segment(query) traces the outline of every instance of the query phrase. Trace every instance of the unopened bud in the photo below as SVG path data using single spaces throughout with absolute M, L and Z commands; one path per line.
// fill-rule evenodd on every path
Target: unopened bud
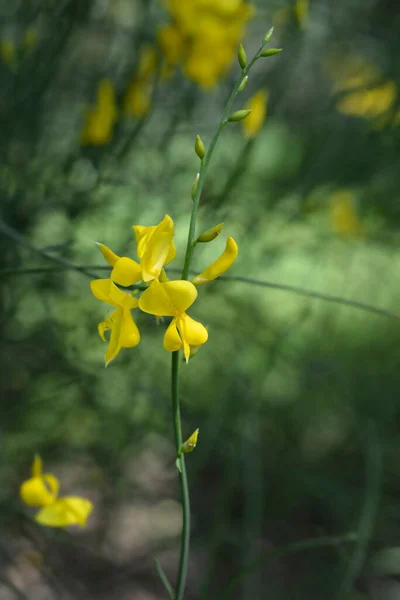
M 271 27 L 266 34 L 263 39 L 263 44 L 265 44 L 269 43 L 269 42 L 272 37 L 274 31 L 274 27 Z
M 191 195 L 192 199 L 193 199 L 196 193 L 198 183 L 199 179 L 199 173 L 197 173 L 197 174 L 192 185 L 191 191 Z
M 238 92 L 242 92 L 246 85 L 248 80 L 248 76 L 246 75 L 243 79 L 238 88 Z
M 204 144 L 199 135 L 196 136 L 195 145 L 195 151 L 200 160 L 203 160 L 204 156 L 205 156 L 206 152 Z
M 228 122 L 238 122 L 244 120 L 252 111 L 252 109 L 241 109 L 232 113 L 228 119 Z
M 267 49 L 262 51 L 260 55 L 262 57 L 269 57 L 277 54 L 281 52 L 282 50 L 282 48 L 278 49 L 279 48 L 270 48 L 272 49 Z
M 199 429 L 196 429 L 190 437 L 182 444 L 181 448 L 180 453 L 188 453 L 193 451 L 197 444 L 198 435 L 199 433 Z
M 238 54 L 238 61 L 241 68 L 243 69 L 246 67 L 247 63 L 247 58 L 245 50 L 242 44 L 239 45 Z
M 223 227 L 223 223 L 221 223 L 205 231 L 197 238 L 196 242 L 203 242 L 201 243 L 209 242 L 215 239 L 220 233 Z

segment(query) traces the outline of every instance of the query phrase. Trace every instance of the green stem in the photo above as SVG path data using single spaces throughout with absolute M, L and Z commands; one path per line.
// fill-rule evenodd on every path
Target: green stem
M 180 489 L 183 513 L 183 522 L 180 553 L 179 568 L 174 600 L 182 600 L 186 581 L 189 551 L 190 537 L 190 501 L 184 453 L 180 457 L 180 469 L 179 473 Z M 181 422 L 178 390 L 179 368 L 179 350 L 172 353 L 171 385 L 173 416 L 174 430 L 176 450 L 178 455 L 182 445 L 182 439 Z
M 166 575 L 163 570 L 161 565 L 157 558 L 155 559 L 154 560 L 154 564 L 158 574 L 171 600 L 174 600 L 174 591 Z

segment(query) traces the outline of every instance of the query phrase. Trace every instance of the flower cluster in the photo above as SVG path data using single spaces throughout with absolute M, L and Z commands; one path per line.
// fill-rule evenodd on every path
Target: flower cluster
M 21 484 L 20 491 L 20 495 L 23 502 L 29 506 L 40 507 L 39 512 L 34 516 L 35 521 L 43 525 L 53 527 L 62 527 L 72 525 L 77 525 L 84 527 L 89 516 L 93 509 L 93 504 L 87 499 L 75 496 L 58 497 L 59 485 L 58 479 L 53 475 L 49 473 L 42 474 L 42 462 L 39 456 L 35 456 L 32 468 L 32 477 Z
M 246 23 L 253 13 L 253 6 L 242 0 L 187 0 L 183 3 L 179 0 L 164 0 L 172 19 L 171 23 L 164 26 L 158 31 L 158 39 L 168 71 L 181 64 L 183 68 L 184 75 L 205 89 L 213 88 L 221 77 L 225 74 L 236 54 L 238 45 L 244 35 Z
M 120 257 L 104 244 L 98 244 L 101 253 L 112 269 L 110 277 L 106 279 L 98 279 L 91 282 L 91 290 L 96 298 L 114 307 L 112 314 L 98 325 L 98 330 L 102 339 L 106 342 L 105 331 L 111 331 L 105 358 L 106 365 L 116 358 L 122 348 L 134 347 L 140 342 L 140 334 L 132 315 L 132 309 L 138 308 L 143 312 L 159 317 L 173 317 L 164 335 L 164 348 L 171 352 L 182 349 L 187 362 L 191 352 L 206 342 L 208 338 L 207 329 L 200 323 L 189 316 L 186 311 L 192 306 L 198 295 L 196 287 L 215 279 L 228 269 L 236 259 L 238 248 L 233 238 L 228 237 L 225 250 L 219 258 L 191 281 L 181 280 L 169 281 L 163 267 L 175 259 L 176 251 L 173 240 L 174 234 L 174 222 L 167 214 L 157 226 L 132 226 L 136 240 L 139 262 L 127 257 Z M 221 227 L 199 236 L 198 241 L 212 241 L 220 231 Z M 144 289 L 140 296 L 137 289 L 133 291 L 126 289 L 142 281 Z

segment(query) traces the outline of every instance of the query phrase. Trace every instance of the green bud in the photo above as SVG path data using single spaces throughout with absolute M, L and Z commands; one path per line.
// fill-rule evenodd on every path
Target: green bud
M 206 152 L 204 144 L 199 135 L 196 136 L 195 145 L 195 151 L 200 160 L 203 160 L 204 156 L 205 156 Z
M 192 185 L 191 192 L 191 196 L 193 200 L 194 197 L 197 189 L 197 185 L 199 180 L 199 173 L 197 173 L 197 174 Z
M 274 27 L 271 27 L 266 34 L 263 39 L 263 43 L 264 45 L 268 43 L 269 43 L 270 40 L 272 36 L 274 31 Z
M 242 44 L 239 45 L 238 54 L 238 61 L 241 68 L 243 69 L 246 67 L 247 63 L 247 58 L 245 50 Z
M 252 109 L 241 109 L 243 110 L 234 111 L 236 112 L 232 113 L 228 119 L 228 122 L 238 122 L 244 120 L 252 111 Z
M 279 48 L 270 48 L 272 49 L 267 49 L 262 51 L 260 55 L 262 57 L 269 57 L 279 53 L 282 51 L 282 48 L 278 49 Z
M 242 92 L 246 85 L 248 80 L 248 76 L 246 75 L 243 79 L 238 88 L 238 92 Z
M 199 429 L 196 429 L 193 433 L 182 445 L 180 450 L 180 454 L 192 452 L 196 446 L 198 437 Z
M 213 240 L 218 236 L 221 231 L 223 227 L 223 223 L 221 223 L 216 226 L 205 231 L 197 238 L 196 243 L 199 242 L 206 243 L 204 242 L 209 242 Z

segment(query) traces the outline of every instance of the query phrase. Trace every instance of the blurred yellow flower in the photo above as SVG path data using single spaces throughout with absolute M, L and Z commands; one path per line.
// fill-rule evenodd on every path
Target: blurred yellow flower
M 93 504 L 89 500 L 79 497 L 70 496 L 64 497 L 58 497 L 59 487 L 59 480 L 53 475 L 48 473 L 42 474 L 42 462 L 39 456 L 36 454 L 32 468 L 32 477 L 21 484 L 20 491 L 20 495 L 23 502 L 29 506 L 42 507 L 33 519 L 43 525 L 53 527 L 62 527 L 75 524 L 84 527 L 89 516 L 93 509 Z
M 236 243 L 233 238 L 229 236 L 227 240 L 226 247 L 223 253 L 219 257 L 219 258 L 191 281 L 196 286 L 207 283 L 215 279 L 228 270 L 232 265 L 236 259 L 238 252 L 238 248 Z
M 35 26 L 30 26 L 25 29 L 25 30 L 23 34 L 23 44 L 24 50 L 28 52 L 32 50 L 37 44 L 38 40 L 38 30 Z
M 343 114 L 360 117 L 366 119 L 373 119 L 378 117 L 389 111 L 395 103 L 397 96 L 397 85 L 392 81 L 387 81 L 371 89 L 358 90 L 350 92 L 338 101 L 337 106 L 337 110 Z
M 9 66 L 15 65 L 17 58 L 17 49 L 15 43 L 10 39 L 4 39 L 0 41 L 0 52 L 3 62 Z
M 137 71 L 133 77 L 125 93 L 123 101 L 123 112 L 128 117 L 143 118 L 149 112 L 151 104 L 151 100 L 154 84 L 154 77 L 157 70 L 157 54 L 155 48 L 147 45 L 141 49 Z
M 346 190 L 336 190 L 331 196 L 329 202 L 329 214 L 332 230 L 338 235 L 344 237 L 364 237 L 365 233 L 358 215 L 353 194 Z
M 267 110 L 268 94 L 267 90 L 260 90 L 252 96 L 245 106 L 246 109 L 251 109 L 252 111 L 247 118 L 242 121 L 242 127 L 246 136 L 251 137 L 255 136 L 261 130 L 267 114 Z
M 111 334 L 105 357 L 106 366 L 117 357 L 122 348 L 127 348 L 134 347 L 140 343 L 140 333 L 132 317 L 131 309 L 138 307 L 138 300 L 130 294 L 123 291 L 116 286 L 111 279 L 99 279 L 91 282 L 91 289 L 94 296 L 98 299 L 112 306 L 116 307 L 110 316 L 98 325 L 98 332 L 103 341 L 107 341 L 104 334 L 107 330 L 111 330 Z
M 115 123 L 117 119 L 117 108 L 114 87 L 112 82 L 107 79 L 102 79 L 99 83 L 97 91 L 97 96 L 96 105 L 87 112 L 83 128 L 81 132 L 81 143 L 85 145 L 104 145 L 110 142 L 112 138 Z
M 171 352 L 179 350 L 183 347 L 184 355 L 187 363 L 190 356 L 190 347 L 203 345 L 208 340 L 208 334 L 207 330 L 201 323 L 196 321 L 186 314 L 186 310 L 193 304 L 197 297 L 197 291 L 194 285 L 187 281 L 168 281 L 161 284 L 156 278 L 148 289 L 144 291 L 139 300 L 139 308 L 144 312 L 157 316 L 169 316 L 173 318 L 164 335 L 164 348 Z
M 246 24 L 254 11 L 252 6 L 242 0 L 184 0 L 164 0 L 173 21 L 161 28 L 158 33 L 158 40 L 164 59 L 167 71 L 181 63 L 185 76 L 207 90 L 213 87 L 226 72 L 237 53 L 237 48 L 244 35 Z

